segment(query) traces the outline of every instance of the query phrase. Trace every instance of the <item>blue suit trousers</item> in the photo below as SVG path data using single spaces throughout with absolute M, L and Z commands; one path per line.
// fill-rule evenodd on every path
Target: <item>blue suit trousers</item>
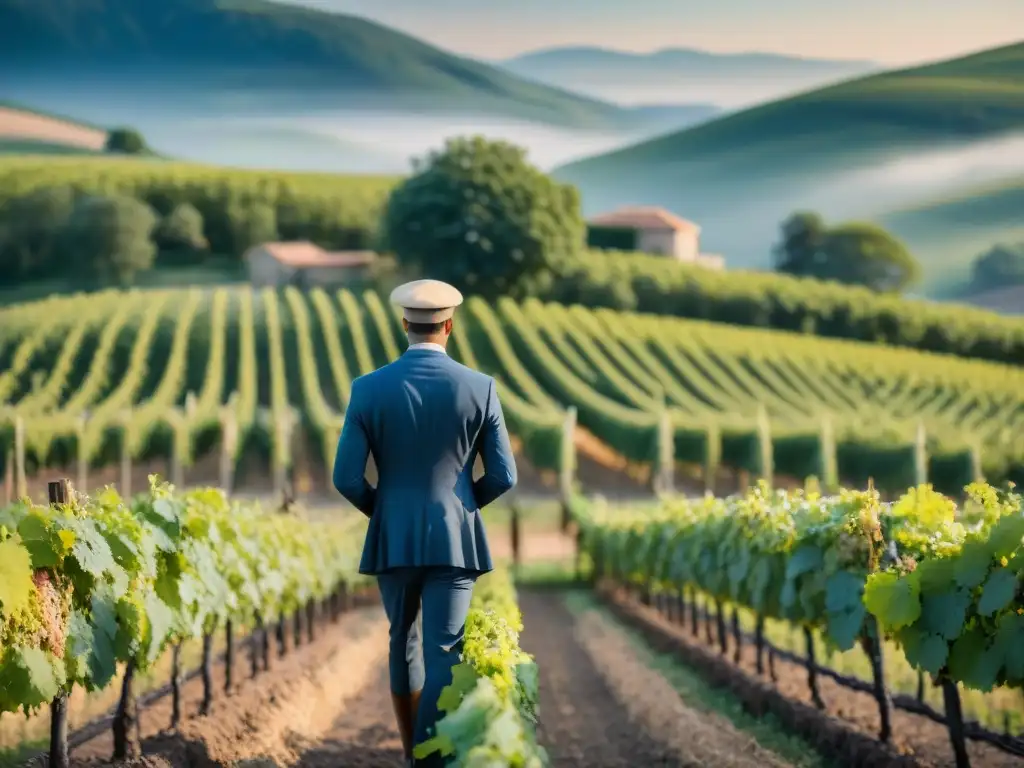
M 451 566 L 397 567 L 378 574 L 377 579 L 385 611 L 390 624 L 389 664 L 391 688 L 396 695 L 406 695 L 418 690 L 422 691 L 414 732 L 414 743 L 418 744 L 432 736 L 439 716 L 437 702 L 443 688 L 451 683 L 453 666 L 460 661 L 466 621 L 474 584 L 479 572 Z

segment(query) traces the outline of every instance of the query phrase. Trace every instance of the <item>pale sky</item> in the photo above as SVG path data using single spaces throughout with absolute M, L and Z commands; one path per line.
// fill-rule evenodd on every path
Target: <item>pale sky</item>
M 540 48 L 570 45 L 592 45 L 640 52 L 667 47 L 687 47 L 719 52 L 772 52 L 814 57 L 870 60 L 891 65 L 910 64 L 951 57 L 981 49 L 1024 40 L 1024 0 L 288 0 L 319 8 L 365 16 L 456 53 L 483 59 L 497 59 Z

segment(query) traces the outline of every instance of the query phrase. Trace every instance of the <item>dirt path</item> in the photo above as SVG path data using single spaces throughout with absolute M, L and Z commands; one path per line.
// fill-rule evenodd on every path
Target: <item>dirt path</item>
M 689 708 L 663 677 L 639 660 L 623 634 L 596 611 L 574 616 L 557 592 L 521 590 L 520 602 L 524 615 L 523 647 L 534 655 L 540 669 L 540 721 L 537 738 L 549 753 L 553 767 L 624 768 L 628 766 L 785 766 L 778 756 L 763 749 L 722 718 Z
M 390 710 L 362 702 L 367 692 L 388 691 L 378 685 L 387 650 L 387 623 L 379 606 L 369 606 L 346 613 L 337 626 L 324 626 L 316 642 L 300 646 L 283 659 L 275 658 L 270 671 L 249 680 L 243 652 L 239 660 L 240 681 L 232 696 L 217 698 L 209 718 L 195 715 L 203 689 L 198 677 L 185 684 L 182 693 L 183 722 L 176 733 L 165 731 L 170 719 L 170 697 L 158 700 L 140 713 L 143 753 L 150 764 L 178 768 L 225 765 L 247 760 L 272 761 L 277 764 L 293 764 L 311 743 L 318 742 L 341 716 L 355 718 L 360 712 L 376 714 L 385 724 Z M 105 764 L 113 750 L 109 730 L 72 751 L 72 764 L 78 766 Z M 218 693 L 223 685 L 223 664 L 214 669 Z M 391 765 L 397 763 L 370 763 L 366 765 Z
M 348 702 L 344 713 L 318 743 L 307 748 L 296 765 L 301 768 L 336 768 L 343 766 L 354 768 L 396 768 L 403 765 L 400 739 L 392 715 L 387 668 L 382 661 L 369 677 L 369 683 L 358 695 Z

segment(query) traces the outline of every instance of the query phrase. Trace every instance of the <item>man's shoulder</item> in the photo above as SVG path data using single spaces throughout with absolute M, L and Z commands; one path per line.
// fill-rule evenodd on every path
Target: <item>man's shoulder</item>
M 476 387 L 489 388 L 493 382 L 493 378 L 487 374 L 469 367 L 450 358 L 449 367 L 453 375 Z

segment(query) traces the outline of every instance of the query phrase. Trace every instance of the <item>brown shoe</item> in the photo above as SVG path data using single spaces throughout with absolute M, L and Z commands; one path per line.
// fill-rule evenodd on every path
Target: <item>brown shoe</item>
M 408 765 L 412 765 L 412 755 L 415 720 L 420 698 L 420 690 L 407 695 L 392 694 L 392 702 L 398 729 L 403 748 L 403 754 Z

